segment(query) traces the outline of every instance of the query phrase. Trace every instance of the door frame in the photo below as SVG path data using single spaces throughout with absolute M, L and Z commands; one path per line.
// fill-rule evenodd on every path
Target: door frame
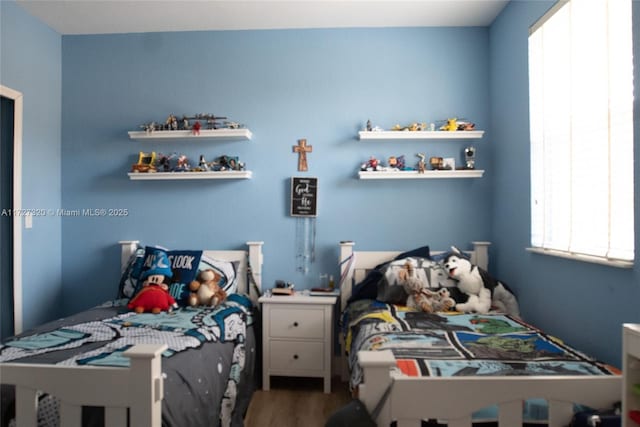
M 13 211 L 20 211 L 22 204 L 22 156 L 23 116 L 23 97 L 22 93 L 2 85 L 0 85 L 0 96 L 14 100 L 14 125 L 13 148 Z M 22 286 L 22 215 L 13 215 L 13 273 L 14 319 L 14 333 L 17 334 L 21 333 L 23 329 L 23 309 Z

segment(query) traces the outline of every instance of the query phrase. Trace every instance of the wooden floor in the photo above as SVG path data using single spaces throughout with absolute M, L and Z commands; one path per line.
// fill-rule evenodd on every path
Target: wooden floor
M 245 419 L 245 427 L 323 427 L 326 419 L 336 410 L 348 403 L 351 399 L 347 383 L 340 382 L 338 377 L 334 378 L 332 385 L 332 394 L 323 393 L 322 378 L 294 378 L 272 377 L 270 391 L 257 390 L 254 394 Z

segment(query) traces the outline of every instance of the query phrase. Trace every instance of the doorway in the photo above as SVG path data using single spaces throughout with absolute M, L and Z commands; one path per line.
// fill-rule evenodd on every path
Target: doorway
M 0 263 L 0 340 L 22 332 L 22 216 L 14 214 L 20 212 L 21 207 L 22 145 L 22 125 L 23 99 L 21 93 L 7 87 L 0 85 Z
M 14 129 L 14 118 L 15 104 L 14 100 L 1 96 L 0 101 L 0 206 L 2 210 L 0 217 L 0 339 L 4 340 L 14 334 L 13 301 L 13 205 L 13 151 Z

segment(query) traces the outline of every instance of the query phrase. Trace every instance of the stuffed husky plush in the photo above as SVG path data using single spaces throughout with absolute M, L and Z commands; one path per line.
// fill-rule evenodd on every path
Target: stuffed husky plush
M 457 281 L 459 290 L 468 296 L 468 300 L 463 303 L 457 303 L 455 308 L 459 311 L 466 312 L 474 312 L 485 314 L 489 312 L 492 307 L 500 312 L 519 317 L 519 308 L 517 300 L 515 296 L 507 285 L 493 278 L 489 273 L 475 265 L 462 255 L 460 251 L 453 247 L 454 252 L 445 258 L 443 262 L 445 268 L 451 278 Z

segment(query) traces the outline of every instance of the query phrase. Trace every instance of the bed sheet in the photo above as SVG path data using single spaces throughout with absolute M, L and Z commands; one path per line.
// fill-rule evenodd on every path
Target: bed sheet
M 483 315 L 452 312 L 446 313 L 424 313 L 402 306 L 366 299 L 352 302 L 343 313 L 341 322 L 343 335 L 345 339 L 350 373 L 350 388 L 355 389 L 363 380 L 362 370 L 357 362 L 357 352 L 363 350 L 391 350 L 397 361 L 396 370 L 407 376 L 520 376 L 543 375 L 617 375 L 621 372 L 616 368 L 589 357 L 558 339 L 514 317 L 497 313 Z M 525 418 L 529 423 L 546 419 L 546 401 L 531 400 L 525 406 Z M 481 419 L 490 420 L 495 414 L 495 408 L 489 408 L 474 415 L 474 420 Z
M 9 341 L 0 346 L 0 361 L 11 361 L 25 363 L 53 363 L 66 365 L 79 364 L 120 366 L 125 360 L 118 355 L 131 344 L 140 342 L 151 343 L 160 342 L 169 344 L 169 350 L 163 354 L 162 371 L 164 382 L 164 398 L 162 406 L 162 426 L 241 426 L 253 392 L 257 386 L 256 362 L 259 358 L 257 333 L 259 316 L 248 298 L 235 294 L 217 308 L 181 308 L 171 313 L 151 314 L 136 314 L 127 310 L 122 301 L 115 301 L 41 326 L 16 338 L 11 346 Z M 13 404 L 13 387 L 3 385 L 0 394 L 1 426 L 7 425 L 12 418 Z M 39 425 L 50 425 L 57 416 L 56 402 L 44 397 L 41 401 L 44 410 L 39 413 Z M 83 426 L 102 426 L 102 409 L 85 407 L 83 411 Z M 33 337 L 46 338 L 49 342 L 45 344 Z

